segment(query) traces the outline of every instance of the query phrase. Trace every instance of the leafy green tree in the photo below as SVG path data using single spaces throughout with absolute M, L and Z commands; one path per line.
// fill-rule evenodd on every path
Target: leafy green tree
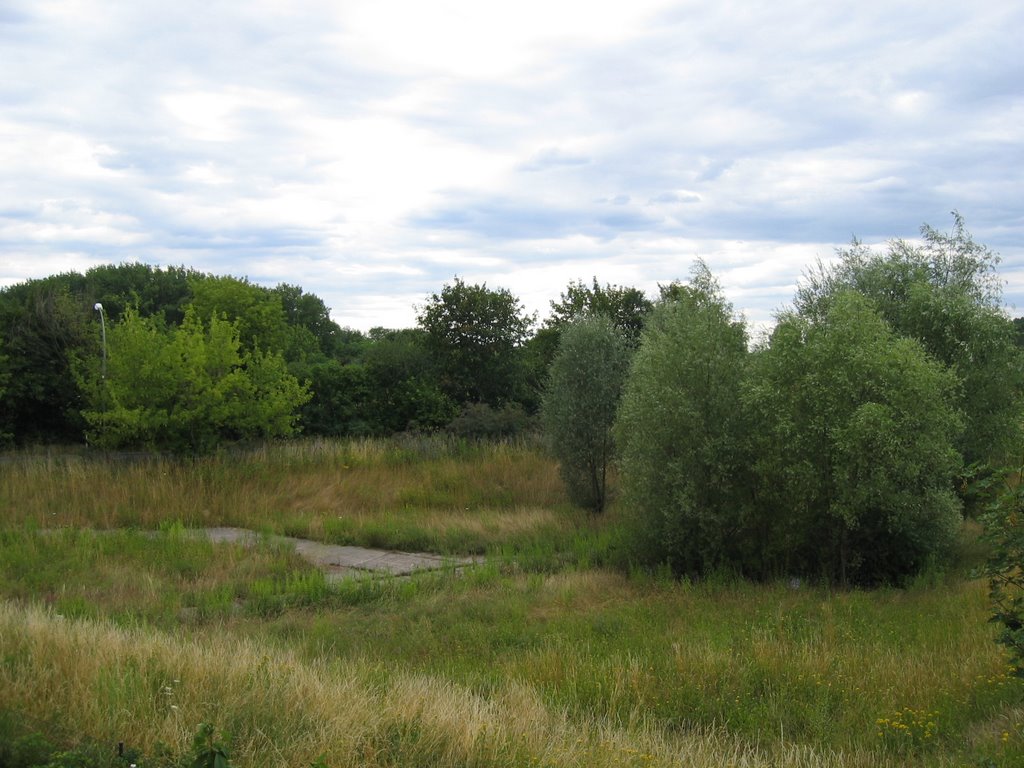
M 169 330 L 156 319 L 140 317 L 129 308 L 121 322 L 114 325 L 108 333 L 109 357 L 105 377 L 93 363 L 86 377 L 91 406 L 83 414 L 89 426 L 88 439 L 93 443 L 106 448 L 143 447 L 182 453 L 203 453 L 226 441 L 262 437 L 289 436 L 295 432 L 296 411 L 308 398 L 308 392 L 287 370 L 283 359 L 278 354 L 242 350 L 236 325 L 215 316 L 205 325 L 191 308 L 187 311 L 182 325 Z
M 560 472 L 572 502 L 596 512 L 604 511 L 607 501 L 607 474 L 613 455 L 612 428 L 630 360 L 629 348 L 624 335 L 606 315 L 584 316 L 562 329 L 560 346 L 551 365 L 549 381 L 542 402 L 541 415 L 545 430 L 560 467 Z
M 952 543 L 960 522 L 960 503 L 951 489 L 961 461 L 954 444 L 962 425 L 955 403 L 957 386 L 955 376 L 927 354 L 917 341 L 897 336 L 863 295 L 850 291 L 834 295 L 824 316 L 814 322 L 793 313 L 781 317 L 768 346 L 757 355 L 745 391 L 745 402 L 759 428 L 755 435 L 758 517 L 767 530 L 760 531 L 770 558 L 761 568 L 826 577 L 844 584 L 894 582 L 919 570 Z
M 454 283 L 445 285 L 440 294 L 433 294 L 419 310 L 417 318 L 420 328 L 425 331 L 427 348 L 434 357 L 438 366 L 442 391 L 457 403 L 481 402 L 497 407 L 521 397 L 525 386 L 525 371 L 522 362 L 522 348 L 535 318 L 525 312 L 519 299 L 506 289 L 488 289 L 486 285 L 468 285 L 457 277 Z
M 991 621 L 1000 626 L 996 641 L 1007 648 L 1016 677 L 1024 677 L 1024 467 L 1016 471 L 1003 473 L 998 479 L 1002 489 L 984 517 L 984 538 L 989 547 L 989 556 L 983 572 L 989 581 L 989 594 L 992 605 Z
M 10 377 L 8 371 L 8 360 L 7 356 L 3 354 L 3 338 L 0 336 L 0 404 L 3 404 L 5 411 L 7 406 L 5 399 L 7 383 Z M 0 448 L 9 444 L 13 441 L 13 434 L 8 432 L 4 431 L 4 423 L 0 420 Z
M 7 381 L 0 418 L 0 433 L 11 435 L 17 443 L 46 442 L 73 442 L 81 439 L 83 424 L 80 416 L 81 392 L 71 372 L 75 359 L 100 356 L 99 325 L 91 306 L 85 309 L 68 288 L 69 281 L 64 275 L 14 285 L 0 292 L 0 326 L 6 358 L 0 365 Z
M 1018 347 L 1024 347 L 1024 317 L 1017 317 L 1012 320 L 1015 333 L 1015 341 Z
M 317 341 L 309 329 L 299 324 L 290 325 L 282 301 L 281 294 L 241 279 L 228 276 L 202 276 L 191 281 L 192 297 L 190 305 L 199 318 L 223 317 L 236 324 L 243 349 L 252 351 L 258 349 L 275 352 L 282 355 L 289 363 L 296 362 L 317 351 Z
M 346 334 L 330 317 L 330 311 L 322 299 L 314 294 L 306 293 L 298 286 L 282 283 L 272 290 L 271 294 L 277 297 L 281 304 L 286 322 L 291 326 L 306 329 L 315 340 L 319 351 L 323 354 L 333 357 L 339 356 L 345 344 L 352 340 L 352 334 L 359 336 L 358 332 L 349 330 Z
M 305 377 L 309 384 L 311 398 L 300 410 L 303 433 L 330 436 L 362 436 L 380 433 L 384 430 L 374 429 L 368 412 L 374 391 L 366 366 L 358 363 L 344 363 L 332 358 L 323 357 L 314 362 L 305 369 Z
M 634 287 L 617 286 L 608 284 L 602 287 L 595 276 L 589 287 L 581 279 L 570 283 L 557 302 L 551 301 L 551 314 L 544 327 L 560 329 L 590 315 L 602 315 L 608 317 L 621 332 L 630 344 L 635 345 L 638 341 L 647 317 L 653 308 L 653 304 L 642 291 Z
M 668 562 L 676 573 L 698 574 L 736 565 L 738 556 L 734 549 L 740 537 L 748 487 L 745 478 L 747 463 L 743 450 L 744 425 L 740 394 L 747 358 L 747 335 L 743 321 L 736 320 L 716 281 L 704 265 L 697 265 L 690 286 L 681 286 L 674 300 L 660 303 L 648 319 L 624 389 L 615 430 L 627 508 L 634 520 L 636 556 L 649 563 Z
M 393 330 L 378 328 L 371 330 L 372 343 L 364 351 L 360 361 L 366 369 L 371 391 L 363 411 L 364 418 L 371 427 L 373 434 L 388 434 L 405 431 L 434 431 L 441 428 L 457 415 L 458 407 L 451 397 L 442 390 L 438 362 L 431 350 L 427 334 L 421 329 L 405 329 Z
M 184 267 L 172 267 L 162 268 L 140 263 L 128 263 L 116 265 L 102 265 L 91 268 L 81 277 L 79 289 L 72 286 L 72 290 L 81 295 L 87 308 L 98 302 L 102 304 L 107 315 L 113 321 L 118 320 L 127 308 L 132 307 L 142 317 L 159 316 L 172 325 L 180 325 L 184 316 L 184 309 L 191 297 L 190 281 L 203 278 L 200 272 Z
M 897 334 L 918 340 L 929 353 L 955 373 L 960 383 L 957 404 L 966 417 L 965 428 L 957 443 L 967 465 L 984 462 L 998 467 L 1013 453 L 1022 440 L 1021 411 L 1024 388 L 1024 353 L 1018 348 L 1015 326 L 1002 310 L 1001 283 L 995 270 L 999 258 L 986 247 L 974 242 L 959 214 L 954 213 L 954 228 L 948 235 L 923 225 L 921 246 L 898 240 L 890 242 L 885 253 L 877 253 L 856 240 L 850 248 L 840 251 L 838 263 L 812 271 L 796 294 L 796 312 L 814 322 L 826 316 L 839 295 L 852 289 L 866 297 Z

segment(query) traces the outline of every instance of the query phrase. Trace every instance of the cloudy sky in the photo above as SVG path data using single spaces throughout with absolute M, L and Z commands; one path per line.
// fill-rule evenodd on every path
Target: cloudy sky
M 856 236 L 869 243 L 916 236 L 922 222 L 948 231 L 955 207 L 977 239 L 1000 253 L 1010 312 L 1024 315 L 1024 4 L 1014 0 L 831 3 L 813 0 L 687 2 L 576 0 L 323 0 L 200 0 L 0 0 L 0 285 L 103 263 L 138 261 L 248 277 L 261 284 L 295 283 L 325 299 L 338 323 L 361 329 L 414 324 L 415 306 L 455 276 L 511 290 L 541 316 L 570 280 L 580 278 L 644 288 L 686 276 L 695 257 L 707 261 L 739 311 L 761 324 L 789 300 L 803 269 Z

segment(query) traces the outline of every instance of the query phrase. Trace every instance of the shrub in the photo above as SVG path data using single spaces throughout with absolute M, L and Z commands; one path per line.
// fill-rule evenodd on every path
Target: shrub
M 572 502 L 599 513 L 605 508 L 607 497 L 607 474 L 613 451 L 611 431 L 627 371 L 630 356 L 625 338 L 608 317 L 588 316 L 563 329 L 558 350 L 551 364 L 549 379 L 542 403 L 542 419 L 546 433 L 560 466 L 560 473 Z
M 648 320 L 624 390 L 616 426 L 626 503 L 633 524 L 637 558 L 647 563 L 668 562 L 676 573 L 705 573 L 736 562 L 735 537 L 742 518 L 745 464 L 742 454 L 743 419 L 740 410 L 740 386 L 747 358 L 747 338 L 744 323 L 733 319 L 732 310 L 707 268 L 700 264 L 689 286 L 675 286 L 669 299 L 660 304 Z

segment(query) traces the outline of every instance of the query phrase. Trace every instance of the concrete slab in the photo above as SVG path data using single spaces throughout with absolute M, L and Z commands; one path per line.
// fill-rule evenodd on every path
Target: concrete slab
M 484 562 L 482 557 L 467 557 L 455 558 L 426 553 L 410 553 L 330 544 L 292 537 L 273 536 L 272 541 L 293 545 L 298 554 L 315 565 L 329 572 L 333 580 L 350 575 L 353 571 L 387 573 L 394 575 L 407 575 L 416 571 L 463 567 Z M 225 527 L 200 529 L 212 541 L 238 543 L 248 546 L 254 545 L 259 538 L 257 533 L 248 529 Z

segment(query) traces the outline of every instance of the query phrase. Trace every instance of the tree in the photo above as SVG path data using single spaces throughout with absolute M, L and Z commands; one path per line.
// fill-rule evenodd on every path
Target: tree
M 1024 466 L 1013 472 L 1006 471 L 998 480 L 1002 488 L 984 518 L 984 539 L 989 546 L 989 556 L 984 568 L 984 575 L 988 577 L 992 614 L 990 621 L 1000 625 L 996 641 L 1007 648 L 1015 676 L 1024 678 Z
M 309 329 L 300 324 L 290 324 L 282 302 L 282 294 L 250 283 L 246 280 L 227 276 L 202 276 L 191 281 L 192 297 L 190 304 L 198 318 L 222 317 L 236 324 L 242 348 L 251 351 L 258 349 L 279 353 L 290 363 L 298 362 L 317 351 L 317 340 Z
M 80 415 L 81 392 L 71 372 L 74 361 L 80 357 L 100 356 L 99 329 L 91 304 L 87 309 L 69 290 L 66 275 L 14 285 L 0 292 L 0 333 L 3 337 L 6 360 L 1 363 L 7 382 L 3 409 L 0 413 L 0 432 L 10 435 L 19 443 L 37 442 L 67 442 L 80 440 L 83 426 Z
M 545 327 L 559 329 L 590 315 L 603 315 L 609 318 L 622 333 L 630 344 L 635 346 L 638 341 L 647 317 L 653 308 L 653 303 L 637 288 L 606 284 L 603 288 L 594 276 L 590 287 L 581 280 L 570 283 L 557 302 L 551 301 L 551 315 L 545 323 Z
M 948 235 L 923 225 L 921 246 L 898 240 L 890 242 L 886 253 L 877 253 L 855 240 L 850 248 L 839 251 L 839 262 L 810 272 L 795 299 L 797 313 L 813 322 L 824 318 L 839 295 L 851 289 L 866 297 L 897 334 L 918 340 L 929 353 L 955 373 L 960 383 L 957 404 L 966 418 L 965 428 L 957 443 L 967 465 L 978 463 L 1001 465 L 1020 444 L 1022 433 L 1020 414 L 1024 389 L 1024 353 L 1017 347 L 1014 323 L 1003 313 L 1000 281 L 995 271 L 999 258 L 987 248 L 973 241 L 960 215 L 954 212 L 954 228 Z
M 352 331 L 345 332 L 330 317 L 330 312 L 323 300 L 314 294 L 306 293 L 298 286 L 281 283 L 270 292 L 280 301 L 287 323 L 292 326 L 307 329 L 315 340 L 320 353 L 330 356 L 336 356 L 353 335 L 359 336 L 358 332 Z
M 0 335 L 0 403 L 5 403 L 6 387 L 10 377 L 7 371 L 8 360 L 7 356 L 3 354 L 3 339 Z M 0 420 L 0 447 L 6 446 L 13 441 L 13 434 L 6 432 L 4 423 Z
M 108 448 L 141 447 L 184 453 L 203 453 L 226 441 L 291 435 L 295 432 L 296 411 L 310 395 L 287 370 L 279 354 L 242 350 L 236 325 L 213 315 L 205 325 L 193 309 L 189 309 L 180 328 L 168 329 L 157 320 L 141 317 L 129 308 L 121 322 L 112 326 L 108 335 L 109 358 L 105 377 L 94 363 L 87 368 L 85 387 L 90 396 L 90 406 L 83 414 L 89 428 L 87 436 L 91 443 Z
M 762 569 L 826 577 L 844 584 L 894 582 L 919 570 L 953 543 L 960 521 L 960 504 L 951 488 L 961 462 L 954 445 L 962 424 L 955 405 L 957 382 L 953 374 L 928 355 L 917 341 L 896 335 L 864 296 L 850 290 L 833 295 L 823 317 L 813 321 L 795 314 L 782 315 L 767 347 L 757 355 L 745 388 L 745 403 L 759 428 L 754 437 L 758 512 L 769 560 Z
M 488 289 L 486 285 L 468 285 L 457 277 L 454 283 L 445 285 L 440 294 L 433 294 L 419 310 L 417 317 L 419 325 L 426 333 L 427 347 L 438 365 L 442 390 L 457 403 L 482 402 L 497 408 L 521 396 L 524 385 L 524 371 L 521 359 L 521 349 L 535 320 L 534 316 L 526 314 L 519 299 L 506 289 Z
M 90 308 L 97 302 L 102 304 L 107 315 L 113 321 L 117 321 L 126 309 L 133 307 L 141 317 L 160 316 L 170 325 L 178 325 L 183 321 L 185 304 L 191 299 L 190 281 L 202 278 L 202 274 L 189 268 L 181 267 L 160 268 L 136 262 L 116 265 L 101 265 L 90 268 L 80 280 L 80 288 L 76 290 L 83 297 L 85 305 Z
M 449 396 L 442 390 L 438 372 L 439 364 L 430 350 L 427 334 L 419 329 L 406 329 L 392 330 L 377 328 L 370 331 L 373 342 L 363 353 L 361 360 L 366 369 L 372 392 L 364 408 L 364 418 L 372 427 L 375 434 L 388 434 L 404 431 L 434 431 L 444 426 L 456 415 L 458 408 Z
M 698 264 L 689 286 L 681 286 L 674 300 L 658 304 L 647 322 L 626 383 L 615 429 L 627 508 L 633 518 L 637 557 L 649 563 L 668 562 L 676 573 L 698 574 L 737 564 L 738 556 L 733 550 L 743 521 L 746 465 L 742 449 L 744 428 L 740 396 L 747 356 L 747 337 L 744 323 L 735 319 L 714 278 L 703 264 Z
M 551 365 L 549 381 L 542 402 L 542 419 L 570 498 L 574 503 L 597 512 L 603 511 L 607 501 L 607 473 L 613 454 L 613 443 L 611 431 L 629 364 L 630 355 L 624 335 L 608 316 L 597 315 L 582 318 L 563 328 L 559 348 Z

